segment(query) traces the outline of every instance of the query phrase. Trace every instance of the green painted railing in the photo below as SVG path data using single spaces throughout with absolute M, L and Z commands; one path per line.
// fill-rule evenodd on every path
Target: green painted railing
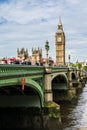
M 53 67 L 49 66 L 51 71 L 46 72 L 46 70 L 45 66 L 36 66 L 22 65 L 18 65 L 14 64 L 10 65 L 1 65 L 0 63 L 0 87 L 6 86 L 19 85 L 21 84 L 21 78 L 25 77 L 26 79 L 26 83 L 24 84 L 29 86 L 29 85 L 33 88 L 31 89 L 35 89 L 38 93 L 40 97 L 41 102 L 41 106 L 45 105 L 44 104 L 44 78 L 46 73 L 51 73 L 52 79 L 50 80 L 53 80 L 56 76 L 61 75 L 64 77 L 66 82 L 64 83 L 66 83 L 65 86 L 63 84 L 62 87 L 60 86 L 61 87 L 57 89 L 63 88 L 61 89 L 68 89 L 68 84 L 69 82 L 68 77 L 69 79 L 68 75 L 69 69 L 68 67 L 59 66 L 61 67 L 57 66 Z M 76 69 L 74 69 L 70 68 L 72 69 L 72 73 L 75 73 L 76 75 Z M 74 78 L 72 82 L 75 83 L 76 83 L 76 81 Z M 41 79 L 41 84 L 40 82 Z
M 0 77 L 4 77 L 4 78 L 8 76 L 32 76 L 32 74 L 35 78 L 35 75 L 38 77 L 37 75 L 40 75 L 38 76 L 42 75 L 42 77 L 45 71 L 45 68 L 41 66 L 35 66 L 21 65 L 0 65 Z
M 37 91 L 40 97 L 41 102 L 41 106 L 45 105 L 44 104 L 44 97 L 43 86 L 41 86 L 36 82 L 37 81 L 33 79 L 36 78 L 34 79 L 42 78 L 43 81 L 43 77 L 45 76 L 43 76 L 45 72 L 45 68 L 42 66 L 36 66 L 20 65 L 0 65 L 0 87 L 9 86 L 17 85 L 21 85 L 22 84 L 21 82 L 21 78 L 24 77 L 25 77 L 26 80 L 25 85 L 29 86 L 30 84 L 31 88 L 32 88 Z
M 52 73 L 53 73 L 57 72 L 55 73 L 60 72 L 68 72 L 69 68 L 68 67 L 64 67 L 60 66 L 62 67 L 57 66 L 56 67 L 52 67 Z

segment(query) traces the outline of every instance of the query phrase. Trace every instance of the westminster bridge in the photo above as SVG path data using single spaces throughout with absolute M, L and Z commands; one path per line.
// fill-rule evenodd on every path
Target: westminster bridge
M 44 107 L 46 103 L 52 102 L 56 102 L 60 100 L 71 100 L 75 97 L 76 97 L 77 92 L 83 87 L 86 81 L 87 76 L 86 72 L 81 69 L 71 68 L 72 67 L 67 67 L 61 66 L 63 67 L 57 66 L 53 67 L 49 66 L 38 66 L 20 65 L 16 65 L 12 64 L 14 65 L 0 65 L 0 106 L 12 106 L 10 107 L 16 106 L 21 107 L 19 106 L 36 107 Z

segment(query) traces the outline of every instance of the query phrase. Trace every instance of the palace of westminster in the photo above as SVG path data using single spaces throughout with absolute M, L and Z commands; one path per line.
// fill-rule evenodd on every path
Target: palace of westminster
M 65 65 L 65 35 L 63 29 L 62 22 L 61 24 L 61 19 L 59 19 L 59 22 L 57 31 L 55 35 L 55 39 L 56 51 L 56 65 Z M 32 56 L 30 57 L 28 56 L 28 52 L 27 48 L 26 51 L 23 47 L 21 50 L 17 49 L 17 58 L 21 59 L 22 60 L 26 60 L 26 59 L 30 60 L 30 61 L 32 64 L 33 65 L 37 62 L 41 63 L 43 58 L 42 57 L 42 49 L 39 48 L 37 49 L 32 48 Z

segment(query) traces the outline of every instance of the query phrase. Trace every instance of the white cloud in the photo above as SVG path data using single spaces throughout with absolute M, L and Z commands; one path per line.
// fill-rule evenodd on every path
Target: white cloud
M 81 54 L 81 60 L 86 60 L 86 57 L 87 53 L 85 48 L 87 48 L 86 44 L 87 38 L 86 39 L 87 31 L 86 32 L 87 24 L 87 17 L 86 13 L 87 9 L 86 10 L 87 5 L 87 1 L 83 0 L 62 0 L 64 1 L 58 0 L 48 0 L 50 1 L 42 0 L 15 0 L 8 0 L 7 2 L 1 3 L 0 4 L 0 51 L 2 56 L 5 56 L 16 55 L 16 49 L 17 47 L 22 48 L 20 47 L 24 46 L 30 50 L 28 51 L 30 51 L 32 47 L 41 47 L 43 50 L 43 56 L 45 56 L 45 47 L 44 49 L 45 41 L 48 39 L 50 46 L 49 55 L 51 55 L 55 60 L 55 34 L 57 30 L 58 19 L 60 15 L 61 17 L 66 37 L 66 58 L 69 53 L 72 55 L 72 61 L 75 61 L 78 57 L 80 60 L 80 52 Z M 83 49 L 84 53 L 82 53 L 81 49 L 82 51 Z

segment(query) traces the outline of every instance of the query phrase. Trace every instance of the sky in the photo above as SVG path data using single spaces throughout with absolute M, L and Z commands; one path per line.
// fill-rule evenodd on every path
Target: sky
M 36 49 L 41 48 L 42 48 L 42 56 L 46 58 L 45 48 L 45 44 L 47 40 L 48 40 L 50 48 L 49 49 L 49 55 L 55 62 L 56 55 L 55 50 L 56 52 L 55 45 L 55 34 L 57 31 L 57 26 L 59 22 L 59 17 L 61 17 L 62 24 L 66 39 L 65 44 L 65 58 L 67 63 L 68 61 L 68 55 L 70 55 L 70 61 L 74 63 L 78 60 L 80 62 L 86 61 L 87 63 L 87 0 L 0 0 L 0 58 L 5 57 L 16 57 L 17 55 L 17 48 L 19 48 L 19 50 L 23 47 L 28 50 L 28 54 L 31 55 L 32 53 L 32 48 Z

